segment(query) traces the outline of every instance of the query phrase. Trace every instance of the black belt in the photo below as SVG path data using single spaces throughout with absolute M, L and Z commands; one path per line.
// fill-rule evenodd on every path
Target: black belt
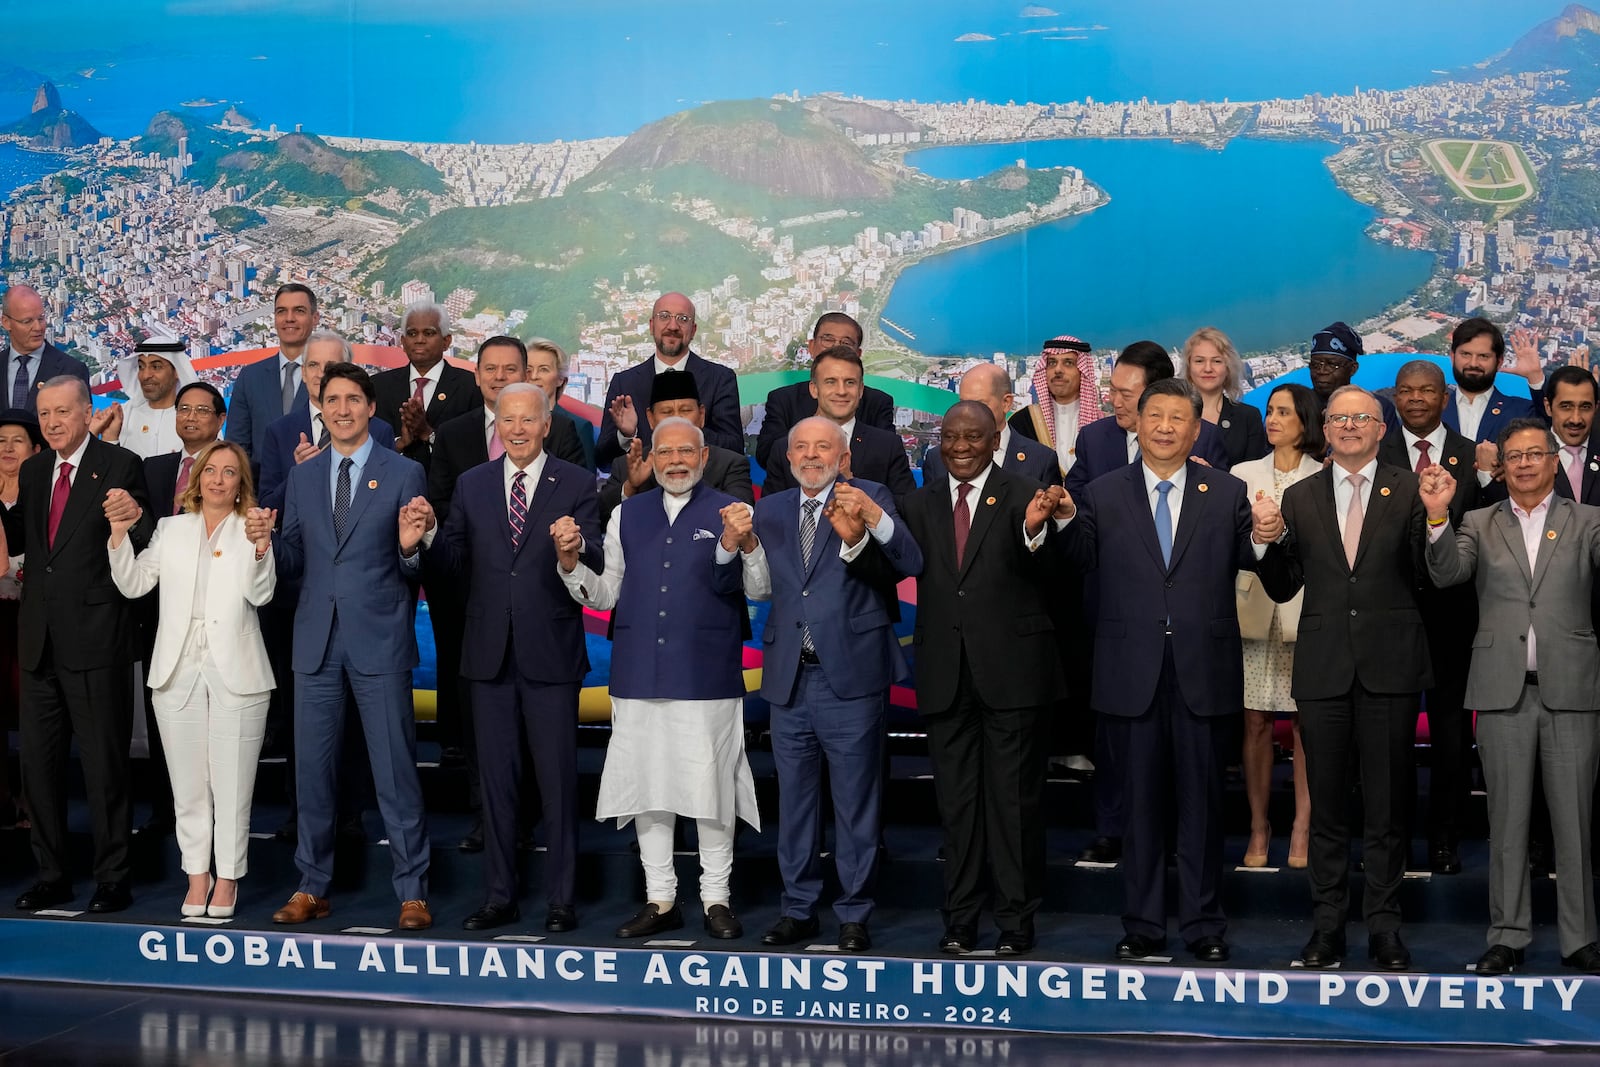
M 1538 671 L 1527 671 L 1525 674 L 1525 686 L 1532 687 L 1537 687 L 1539 683 Z
M 800 653 L 800 661 L 802 664 L 815 665 L 820 665 L 820 660 L 815 650 L 807 649 L 803 648 Z

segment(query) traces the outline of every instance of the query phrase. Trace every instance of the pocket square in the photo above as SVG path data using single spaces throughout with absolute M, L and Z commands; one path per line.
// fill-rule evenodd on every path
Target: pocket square
M 710 531 L 697 528 L 693 535 L 693 540 L 698 541 L 704 539 L 715 538 L 717 535 Z

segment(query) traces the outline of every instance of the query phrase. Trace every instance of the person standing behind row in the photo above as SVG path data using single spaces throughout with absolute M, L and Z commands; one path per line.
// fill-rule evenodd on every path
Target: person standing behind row
M 1244 722 L 1242 760 L 1245 787 L 1251 818 L 1250 838 L 1242 862 L 1247 867 L 1266 866 L 1271 835 L 1269 805 L 1273 758 L 1273 730 L 1278 712 L 1288 712 L 1292 721 L 1294 813 L 1287 863 L 1296 870 L 1307 867 L 1311 811 L 1300 720 L 1292 694 L 1293 660 L 1304 592 L 1279 605 L 1270 599 L 1253 570 L 1239 573 L 1237 603 L 1242 642 L 1244 670 Z M 1269 498 L 1280 506 L 1287 488 L 1322 471 L 1327 447 L 1316 397 L 1308 387 L 1287 383 L 1274 389 L 1268 398 L 1264 431 L 1274 451 L 1267 456 L 1239 464 L 1230 471 L 1245 483 L 1249 500 Z
M 18 621 L 22 568 L 25 561 L 20 543 L 8 551 L 0 551 L 0 828 L 8 828 L 28 818 L 22 803 L 20 781 L 14 789 L 10 776 L 9 732 L 17 727 L 17 711 L 20 701 L 18 651 Z M 36 416 L 30 408 L 0 410 L 0 513 L 10 510 L 17 504 L 19 490 L 18 474 L 22 463 L 46 447 Z
M 273 308 L 274 327 L 279 341 L 279 349 L 275 356 L 260 360 L 242 369 L 236 378 L 229 397 L 229 414 L 225 435 L 246 449 L 258 474 L 269 427 L 273 421 L 292 411 L 305 394 L 305 386 L 301 379 L 301 360 L 307 341 L 319 323 L 318 301 L 314 292 L 303 283 L 291 282 L 281 286 L 274 295 Z
M 1007 423 L 1016 434 L 1040 442 L 1056 451 L 1063 480 L 1075 463 L 1077 438 L 1080 429 L 1102 418 L 1101 395 L 1096 364 L 1090 344 L 1076 337 L 1063 334 L 1045 342 L 1033 373 L 1034 403 L 1011 414 Z
M 1266 455 L 1270 447 L 1265 435 L 1261 413 L 1255 406 L 1239 400 L 1243 383 L 1243 364 L 1237 350 L 1225 333 L 1215 327 L 1205 326 L 1194 332 L 1185 342 L 1182 350 L 1183 376 L 1194 384 L 1202 396 L 1205 421 L 1218 427 L 1221 432 L 1229 469 L 1243 461 L 1258 459 Z
M 458 416 L 481 409 L 481 396 L 472 372 L 453 366 L 444 358 L 452 342 L 447 313 L 437 304 L 425 302 L 407 306 L 402 321 L 402 347 L 409 365 L 384 371 L 373 377 L 378 416 L 396 429 L 395 450 L 423 466 L 425 476 L 430 466 L 437 429 Z
M 135 599 L 159 587 L 160 619 L 151 660 L 149 683 L 175 802 L 176 830 L 189 887 L 181 912 L 186 916 L 232 917 L 240 878 L 246 873 L 250 802 L 273 679 L 255 610 L 273 595 L 276 579 L 270 535 L 251 542 L 245 535 L 244 514 L 255 505 L 249 474 L 249 458 L 236 443 L 218 441 L 201 450 L 179 502 L 180 513 L 159 520 L 150 542 L 137 557 L 127 536 L 132 520 L 112 521 L 108 546 L 112 578 L 123 595 Z M 211 879 L 213 846 L 216 860 L 215 889 Z M 123 490 L 113 490 L 108 499 L 126 495 Z
M 988 407 L 998 429 L 993 462 L 1001 468 L 1024 477 L 1042 486 L 1061 484 L 1061 472 L 1058 458 L 1048 446 L 1012 431 L 1007 421 L 1014 401 L 1011 380 L 1005 368 L 985 362 L 964 372 L 959 384 L 958 394 L 962 400 L 976 402 Z M 924 484 L 940 484 L 946 473 L 940 450 L 929 453 L 924 464 Z
M 9 345 L 0 366 L 3 376 L 0 386 L 9 408 L 35 412 L 37 392 L 43 385 L 59 375 L 79 378 L 87 388 L 90 383 L 89 367 L 47 341 L 49 322 L 42 296 L 28 285 L 12 285 L 0 300 L 0 326 L 7 334 Z

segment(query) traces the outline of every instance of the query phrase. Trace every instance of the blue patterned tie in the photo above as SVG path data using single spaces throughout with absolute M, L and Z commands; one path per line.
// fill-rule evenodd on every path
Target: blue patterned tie
M 18 354 L 16 358 L 16 372 L 13 384 L 11 408 L 23 410 L 28 409 L 28 377 L 27 366 L 31 356 Z
M 1163 559 L 1164 565 L 1170 567 L 1173 542 L 1172 518 L 1168 500 L 1168 495 L 1174 484 L 1167 480 L 1161 480 L 1156 486 L 1159 496 L 1154 515 L 1157 536 Z
M 803 569 L 809 571 L 813 553 L 817 528 L 817 514 L 822 502 L 818 499 L 804 500 L 800 529 L 800 544 L 802 556 Z M 814 652 L 815 648 L 809 626 L 802 624 L 802 647 L 805 651 Z
M 341 459 L 336 487 L 333 518 L 337 540 L 342 541 L 345 535 L 351 501 L 351 485 L 350 470 L 354 462 L 350 456 Z
M 509 510 L 509 524 L 513 547 L 518 547 L 524 532 L 527 515 L 527 501 L 525 491 L 525 472 L 519 471 L 513 476 Z

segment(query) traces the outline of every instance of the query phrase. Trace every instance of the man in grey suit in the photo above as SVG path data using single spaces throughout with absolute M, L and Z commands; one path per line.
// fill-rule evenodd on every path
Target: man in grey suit
M 1422 472 L 1419 493 L 1428 516 L 1427 569 L 1440 588 L 1475 578 L 1480 618 L 1466 689 L 1466 705 L 1478 709 L 1477 738 L 1486 782 L 1491 850 L 1489 947 L 1477 963 L 1477 974 L 1500 975 L 1519 969 L 1531 937 L 1531 897 L 1527 856 L 1530 811 L 1536 770 L 1541 770 L 1551 818 L 1558 870 L 1557 917 L 1563 964 L 1591 974 L 1600 973 L 1600 958 L 1592 877 L 1591 821 L 1600 739 L 1600 651 L 1595 642 L 1590 593 L 1600 561 L 1600 508 L 1579 504 L 1553 493 L 1560 455 L 1556 438 L 1540 419 L 1514 419 L 1501 432 L 1498 444 L 1510 500 L 1466 514 L 1455 536 L 1449 536 L 1448 509 L 1456 480 L 1438 464 Z

